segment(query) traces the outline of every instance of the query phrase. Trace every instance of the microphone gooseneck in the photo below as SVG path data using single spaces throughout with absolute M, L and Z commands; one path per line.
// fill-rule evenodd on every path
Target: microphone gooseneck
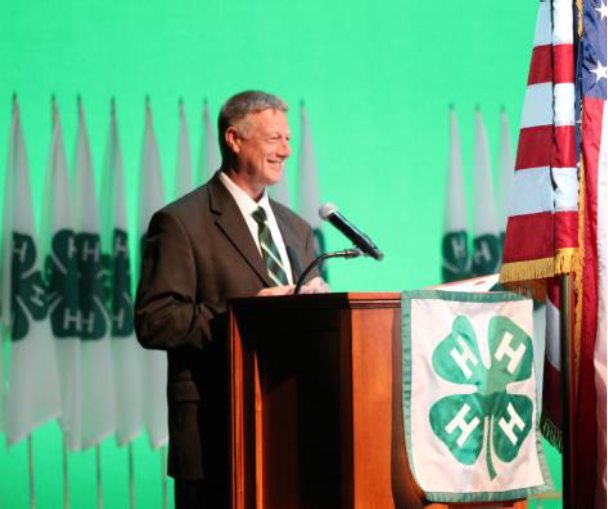
M 347 249 L 340 251 L 328 253 L 323 254 L 319 256 L 308 266 L 306 268 L 299 277 L 296 286 L 294 290 L 294 294 L 299 294 L 302 287 L 306 278 L 311 271 L 316 267 L 327 259 L 332 258 L 355 258 L 361 256 L 363 253 L 358 249 L 354 248 L 352 249 Z

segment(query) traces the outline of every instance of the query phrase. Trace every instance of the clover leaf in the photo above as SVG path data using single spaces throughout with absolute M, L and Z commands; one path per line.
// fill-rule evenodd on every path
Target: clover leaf
M 488 324 L 488 344 L 491 358 L 489 369 L 484 365 L 474 330 L 469 320 L 464 316 L 457 316 L 452 325 L 452 331 L 435 349 L 432 356 L 432 366 L 439 377 L 453 384 L 463 385 L 462 394 L 447 396 L 434 403 L 429 411 L 429 421 L 434 434 L 446 445 L 453 456 L 460 462 L 467 465 L 474 464 L 481 452 L 484 438 L 486 442 L 486 462 L 489 474 L 492 479 L 497 476 L 492 459 L 495 454 L 501 461 L 509 463 L 514 460 L 532 427 L 533 401 L 527 396 L 512 394 L 508 391 L 509 384 L 526 380 L 531 377 L 533 362 L 532 339 L 509 318 L 502 316 L 493 317 Z
M 11 272 L 11 284 L 12 292 L 11 296 L 12 320 L 12 340 L 17 341 L 26 337 L 30 328 L 30 320 L 41 320 L 45 318 L 47 309 L 46 291 L 41 272 L 36 267 L 37 250 L 34 239 L 29 235 L 13 232 L 13 246 Z
M 110 297 L 110 310 L 112 318 L 112 336 L 117 337 L 127 337 L 134 331 L 133 314 L 133 305 L 131 291 L 131 276 L 129 260 L 128 239 L 127 232 L 120 229 L 115 229 L 113 241 L 112 274 L 112 293 Z
M 109 265 L 109 257 L 102 255 L 99 234 L 83 233 L 76 234 L 70 230 L 60 230 L 52 238 L 51 251 L 46 261 L 46 273 L 49 286 L 49 303 L 52 332 L 57 338 L 78 337 L 87 340 L 101 339 L 107 331 L 107 306 L 109 295 L 108 275 Z

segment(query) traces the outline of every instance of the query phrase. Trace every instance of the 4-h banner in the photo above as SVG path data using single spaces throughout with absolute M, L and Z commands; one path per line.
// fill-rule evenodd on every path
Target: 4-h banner
M 94 174 L 83 106 L 79 97 L 78 104 L 78 129 L 74 173 L 76 182 L 77 224 L 76 244 L 77 264 L 77 274 L 79 285 L 79 310 L 80 338 L 82 437 L 82 447 L 86 449 L 97 444 L 116 430 L 116 413 L 114 396 L 111 342 L 111 320 L 107 308 L 110 295 L 109 287 L 110 257 L 102 253 Z
M 16 96 L 13 100 L 13 119 L 9 143 L 5 201 L 3 243 L 0 284 L 2 299 L 2 336 L 6 331 L 11 339 L 10 356 L 10 367 L 7 371 L 8 389 L 5 413 L 5 425 L 7 444 L 13 445 L 49 419 L 59 416 L 61 409 L 57 363 L 47 315 L 46 288 L 42 276 L 42 263 L 34 222 L 27 157 Z M 0 384 L 4 384 L 2 370 L 0 365 Z M 3 402 L 4 392 L 0 390 L 0 407 Z M 0 340 L 0 350 L 4 346 Z
M 298 160 L 298 171 L 299 175 L 298 190 L 298 211 L 305 220 L 309 222 L 313 230 L 314 246 L 314 255 L 318 256 L 326 252 L 325 236 L 323 232 L 322 223 L 318 212 L 320 204 L 318 178 L 318 171 L 314 152 L 312 136 L 310 125 L 304 102 L 301 102 L 301 139 L 300 150 Z M 329 280 L 326 266 L 322 265 L 320 269 L 321 275 L 325 281 Z
M 201 185 L 207 182 L 219 168 L 221 160 L 219 152 L 218 139 L 210 114 L 207 100 L 205 100 L 203 110 L 203 123 L 198 156 L 198 166 L 197 185 Z
M 548 489 L 550 482 L 540 439 L 533 338 L 532 301 L 509 292 L 473 293 L 422 290 L 402 293 L 402 354 L 404 427 L 409 463 L 415 479 L 429 500 L 440 502 L 460 502 L 505 500 L 525 497 Z
M 102 244 L 105 252 L 109 254 L 112 260 L 110 305 L 113 366 L 115 399 L 116 405 L 116 438 L 119 445 L 123 445 L 134 439 L 141 432 L 142 414 L 141 346 L 136 341 L 134 330 L 129 241 L 127 227 L 123 159 L 117 123 L 115 101 L 112 99 L 110 125 L 104 161 L 101 207 L 102 229 Z
M 473 184 L 474 205 L 473 226 L 472 276 L 481 276 L 496 273 L 500 266 L 499 239 L 499 231 L 496 216 L 488 138 L 480 108 L 476 112 L 476 133 L 475 140 Z
M 178 146 L 176 167 L 175 174 L 175 187 L 174 198 L 176 199 L 185 195 L 193 189 L 193 180 L 192 167 L 190 159 L 190 146 L 187 121 L 183 102 L 180 98 L 179 105 L 179 123 Z
M 72 451 L 80 450 L 82 443 L 82 388 L 80 339 L 81 329 L 81 315 L 77 240 L 76 235 L 77 222 L 74 212 L 72 186 L 68 174 L 60 116 L 54 98 L 52 104 L 52 141 L 47 163 L 42 222 L 42 246 L 45 262 L 45 279 L 48 286 L 48 315 L 55 344 L 59 369 L 62 411 L 60 422 L 67 444 Z
M 444 219 L 444 233 L 442 241 L 442 274 L 443 282 L 452 282 L 466 279 L 470 275 L 471 263 L 468 247 L 469 239 L 467 230 L 466 205 L 463 178 L 461 150 L 459 133 L 456 114 L 451 105 L 449 119 L 450 143 Z
M 155 449 L 166 445 L 168 438 L 168 424 L 166 396 L 167 374 L 167 362 L 166 353 L 161 351 L 142 350 L 143 419 L 147 429 L 151 447 Z M 139 253 L 137 257 L 137 266 L 140 267 L 149 221 L 154 213 L 165 205 L 165 194 L 157 142 L 153 126 L 152 112 L 148 100 L 146 100 L 146 115 L 141 166 L 141 179 L 138 230 L 138 239 L 140 243 Z

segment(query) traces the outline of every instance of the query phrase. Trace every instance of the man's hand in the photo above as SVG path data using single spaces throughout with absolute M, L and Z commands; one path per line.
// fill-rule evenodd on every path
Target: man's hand
M 301 289 L 301 294 L 329 293 L 330 289 L 327 283 L 320 277 L 315 277 L 305 285 Z
M 258 292 L 255 296 L 276 296 L 289 295 L 293 294 L 296 285 L 286 285 L 284 286 L 277 286 L 263 289 Z
M 330 289 L 327 283 L 320 277 L 316 277 L 303 286 L 302 287 L 300 293 L 305 294 L 328 293 Z M 295 285 L 287 285 L 283 286 L 278 286 L 262 289 L 255 295 L 260 297 L 269 296 L 277 296 L 292 295 L 295 289 Z

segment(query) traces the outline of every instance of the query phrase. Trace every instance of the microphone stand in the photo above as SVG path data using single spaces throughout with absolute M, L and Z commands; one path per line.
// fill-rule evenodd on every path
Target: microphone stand
M 294 292 L 295 295 L 299 294 L 306 278 L 311 271 L 316 267 L 327 259 L 332 258 L 356 258 L 365 254 L 358 248 L 352 248 L 334 252 L 326 253 L 319 256 L 305 269 L 298 279 Z

